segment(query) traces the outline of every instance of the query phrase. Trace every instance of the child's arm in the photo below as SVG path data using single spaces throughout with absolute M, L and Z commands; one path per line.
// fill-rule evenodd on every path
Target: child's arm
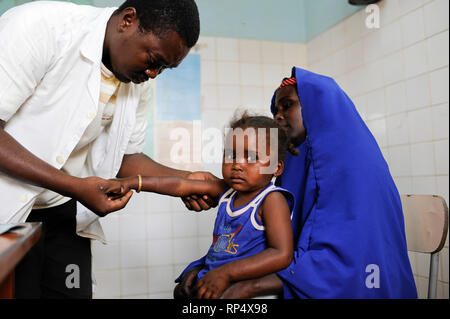
M 167 176 L 163 177 L 159 176 L 158 177 L 152 176 L 142 176 L 142 183 L 141 190 L 144 191 L 151 192 L 178 197 L 183 197 L 191 195 L 209 195 L 214 198 L 220 196 L 227 187 L 227 186 L 223 180 L 209 181 L 211 180 L 197 180 L 178 177 Z M 127 188 L 138 190 L 139 186 L 139 177 L 135 176 L 121 179 L 121 181 Z
M 218 298 L 231 282 L 260 277 L 272 273 L 276 272 L 287 267 L 292 262 L 293 254 L 293 238 L 289 207 L 283 195 L 279 192 L 271 192 L 264 200 L 260 207 L 260 210 L 266 233 L 268 247 L 263 251 L 252 256 L 231 262 L 208 272 L 197 284 L 198 298 Z

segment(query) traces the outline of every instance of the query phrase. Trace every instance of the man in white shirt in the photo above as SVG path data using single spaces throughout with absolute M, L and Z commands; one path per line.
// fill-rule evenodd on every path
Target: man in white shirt
M 133 193 L 122 194 L 123 188 L 119 181 L 108 179 L 136 175 L 182 176 L 192 178 L 215 178 L 207 173 L 175 170 L 157 163 L 142 153 L 149 109 L 150 91 L 148 79 L 153 79 L 166 68 L 178 66 L 199 38 L 199 16 L 194 0 L 128 0 L 120 7 L 103 9 L 63 2 L 45 1 L 34 2 L 13 8 L 0 17 L 0 137 L 0 197 L 2 201 L 0 223 L 43 221 L 43 234 L 41 240 L 16 269 L 16 298 L 92 298 L 90 238 L 105 241 L 98 217 L 123 208 Z M 74 264 L 78 266 L 81 276 L 79 287 L 68 287 L 66 268 Z M 194 210 L 207 209 L 212 203 L 199 199 L 186 205 Z

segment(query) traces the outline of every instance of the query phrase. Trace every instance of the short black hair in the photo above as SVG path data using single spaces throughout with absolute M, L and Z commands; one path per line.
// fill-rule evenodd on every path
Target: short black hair
M 198 9 L 194 0 L 127 0 L 116 10 L 115 14 L 118 14 L 127 8 L 131 7 L 135 8 L 139 22 L 140 29 L 144 32 L 151 32 L 159 37 L 163 37 L 166 32 L 171 31 L 175 31 L 184 40 L 185 44 L 188 48 L 192 48 L 198 40 L 200 29 L 200 22 Z
M 266 128 L 266 134 L 270 134 L 270 129 L 273 128 L 278 130 L 278 160 L 285 161 L 286 153 L 288 150 L 291 154 L 296 156 L 299 155 L 299 151 L 295 148 L 294 144 L 290 141 L 288 136 L 284 129 L 273 119 L 269 117 L 262 115 L 250 115 L 246 109 L 240 116 L 236 111 L 233 120 L 229 124 L 231 129 L 242 128 L 240 129 L 253 128 L 257 129 L 260 128 Z

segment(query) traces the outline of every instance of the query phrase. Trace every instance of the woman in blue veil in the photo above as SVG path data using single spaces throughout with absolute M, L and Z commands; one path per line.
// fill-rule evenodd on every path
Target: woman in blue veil
M 276 184 L 290 191 L 296 197 L 292 222 L 295 244 L 294 259 L 290 266 L 280 272 L 261 278 L 235 283 L 224 292 L 223 298 L 248 298 L 268 294 L 282 293 L 283 298 L 418 298 L 407 251 L 402 208 L 399 194 L 392 178 L 387 164 L 373 136 L 359 115 L 353 103 L 333 79 L 294 67 L 291 78 L 284 81 L 272 98 L 271 109 L 273 116 L 287 131 L 299 152 L 299 156 L 287 155 L 284 172 L 277 180 Z M 180 278 L 190 269 L 201 264 L 201 259 L 192 263 L 183 273 Z

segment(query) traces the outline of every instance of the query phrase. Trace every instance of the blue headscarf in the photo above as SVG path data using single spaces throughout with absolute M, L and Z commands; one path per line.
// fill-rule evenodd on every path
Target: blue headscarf
M 300 156 L 287 155 L 285 169 L 277 184 L 293 193 L 296 197 L 292 222 L 296 247 L 292 264 L 277 274 L 283 279 L 284 298 L 418 298 L 407 252 L 402 208 L 399 194 L 390 174 L 388 166 L 373 136 L 359 115 L 351 100 L 333 79 L 294 67 L 292 73 L 297 82 L 297 90 L 302 108 L 303 123 L 308 137 L 299 147 Z M 275 95 L 272 99 L 271 110 L 273 114 Z

